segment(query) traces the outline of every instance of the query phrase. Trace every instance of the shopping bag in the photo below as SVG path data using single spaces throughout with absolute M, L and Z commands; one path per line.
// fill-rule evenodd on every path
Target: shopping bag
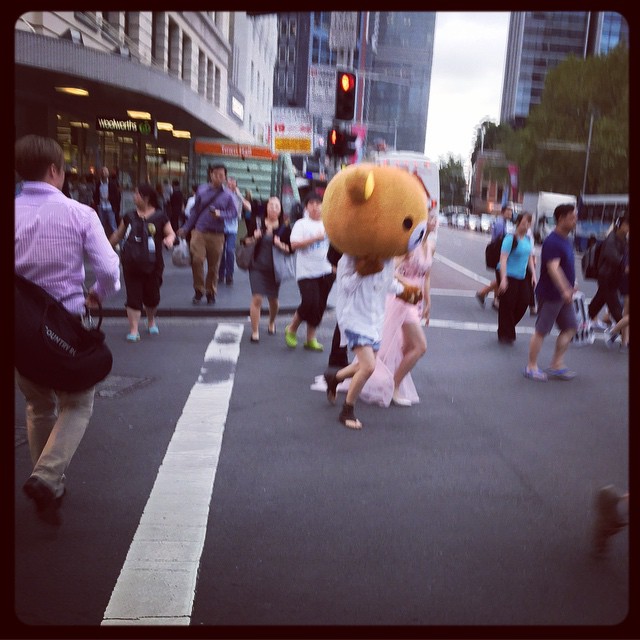
M 175 266 L 181 267 L 185 267 L 191 265 L 191 259 L 190 252 L 187 240 L 184 238 L 180 238 L 178 245 L 175 246 L 172 253 L 172 261 Z

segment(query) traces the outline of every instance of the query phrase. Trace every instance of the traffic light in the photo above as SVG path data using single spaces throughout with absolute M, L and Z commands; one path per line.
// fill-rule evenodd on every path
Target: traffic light
M 329 157 L 340 157 L 344 155 L 345 135 L 343 131 L 336 127 L 330 129 L 327 135 L 327 150 L 326 152 Z
M 354 119 L 355 109 L 356 77 L 354 73 L 342 71 L 338 71 L 336 75 L 336 89 L 335 112 L 335 118 L 339 120 L 350 121 Z

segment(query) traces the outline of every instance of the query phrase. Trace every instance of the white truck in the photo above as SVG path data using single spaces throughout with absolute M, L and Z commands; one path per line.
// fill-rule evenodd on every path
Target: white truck
M 577 198 L 575 195 L 558 193 L 552 192 L 541 191 L 537 192 L 524 192 L 523 201 L 519 210 L 523 212 L 528 212 L 533 215 L 532 226 L 535 241 L 541 244 L 555 226 L 554 213 L 555 208 L 561 204 L 572 204 L 577 207 Z
M 431 197 L 431 209 L 436 208 L 439 214 L 440 208 L 440 197 L 439 166 L 426 155 L 410 151 L 379 152 L 375 158 L 374 163 L 382 166 L 394 166 L 403 168 L 411 173 L 415 173 L 421 178 Z

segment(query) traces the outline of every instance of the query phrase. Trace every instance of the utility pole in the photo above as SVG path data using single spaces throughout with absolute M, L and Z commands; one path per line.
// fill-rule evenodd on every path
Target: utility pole
M 586 151 L 585 165 L 583 181 L 582 186 L 582 195 L 585 195 L 587 177 L 591 143 L 592 137 L 592 131 L 594 119 L 594 113 L 595 112 L 591 111 L 588 137 Z

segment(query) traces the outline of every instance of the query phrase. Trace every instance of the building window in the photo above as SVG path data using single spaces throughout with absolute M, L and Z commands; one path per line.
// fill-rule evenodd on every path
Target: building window
M 214 103 L 216 107 L 220 108 L 221 104 L 221 74 L 220 70 L 216 65 L 215 70 L 215 74 L 214 97 Z

